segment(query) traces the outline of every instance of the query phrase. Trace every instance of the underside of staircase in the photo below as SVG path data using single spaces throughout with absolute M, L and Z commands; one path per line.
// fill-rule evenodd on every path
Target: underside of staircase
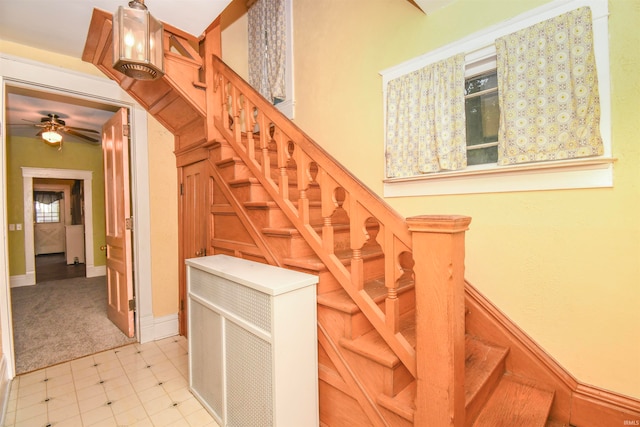
M 227 254 L 318 275 L 317 295 L 320 426 L 555 426 L 622 425 L 625 420 L 640 419 L 640 404 L 635 400 L 578 383 L 464 279 L 464 235 L 470 219 L 462 217 L 417 217 L 404 220 L 219 60 L 220 27 L 214 22 L 203 39 L 196 39 L 170 27 L 165 32 L 168 50 L 165 54 L 166 75 L 155 82 L 134 81 L 111 68 L 111 16 L 95 10 L 83 57 L 115 81 L 175 135 L 178 175 L 187 193 L 191 187 L 181 169 L 198 164 L 199 190 L 191 199 L 181 192 L 181 221 L 199 224 L 192 234 L 204 235 L 206 254 Z M 204 206 L 202 213 L 185 205 L 199 198 Z M 181 248 L 182 259 L 195 256 Z M 190 238 L 181 226 L 181 241 Z M 195 222 L 188 213 L 202 217 Z

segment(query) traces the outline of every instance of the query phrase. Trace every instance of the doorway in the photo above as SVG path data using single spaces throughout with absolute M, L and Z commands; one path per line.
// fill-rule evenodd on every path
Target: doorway
M 34 220 L 35 273 L 36 283 L 47 281 L 84 277 L 86 273 L 85 262 L 84 217 L 83 182 L 79 180 L 45 179 L 38 178 L 33 180 Z
M 0 56 L 0 83 L 3 93 L 0 102 L 2 117 L 6 117 L 6 97 L 8 88 L 17 87 L 27 88 L 122 107 L 127 107 L 131 113 L 131 165 L 133 214 L 141 225 L 134 234 L 134 248 L 150 248 L 150 239 L 148 223 L 149 215 L 149 198 L 147 192 L 138 190 L 148 188 L 148 174 L 147 131 L 146 127 L 147 113 L 114 82 L 48 65 L 20 59 Z M 6 367 L 2 373 L 7 377 L 0 377 L 0 385 L 15 376 L 11 310 L 10 265 L 9 261 L 11 250 L 7 245 L 0 245 L 0 270 L 4 279 L 0 282 L 0 322 L 2 346 L 2 354 L 0 363 Z M 149 252 L 136 250 L 133 262 L 138 303 L 137 307 L 136 326 L 139 341 L 144 342 L 153 340 L 153 316 L 151 304 L 151 266 Z M 20 222 L 10 217 L 11 213 L 7 205 L 7 177 L 0 173 L 0 193 L 6 209 L 0 210 L 0 224 L 9 230 L 9 222 Z M 6 131 L 3 143 L 0 164 L 5 165 L 7 160 L 6 143 Z M 87 269 L 94 250 L 93 244 L 86 246 Z M 88 271 L 87 275 L 95 274 L 101 266 L 94 266 L 95 271 Z

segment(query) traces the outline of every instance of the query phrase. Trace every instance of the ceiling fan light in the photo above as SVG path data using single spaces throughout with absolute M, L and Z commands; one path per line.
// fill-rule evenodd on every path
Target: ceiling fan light
M 113 16 L 113 67 L 117 70 L 132 78 L 142 80 L 153 80 L 161 77 L 164 73 L 163 59 L 164 55 L 163 48 L 163 28 L 162 23 L 154 18 L 149 12 L 143 0 L 134 0 L 129 2 L 128 7 L 120 6 Z
M 54 130 L 48 130 L 44 132 L 43 132 L 41 136 L 44 141 L 48 143 L 53 145 L 58 144 L 62 141 L 62 135 Z

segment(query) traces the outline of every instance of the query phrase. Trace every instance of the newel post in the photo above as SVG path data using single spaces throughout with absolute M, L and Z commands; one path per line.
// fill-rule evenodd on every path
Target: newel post
M 465 414 L 464 367 L 465 361 L 465 326 L 464 277 L 465 233 L 472 218 L 464 216 L 415 216 L 406 220 L 412 235 L 415 281 L 416 307 L 416 331 L 417 387 L 414 422 L 415 426 L 463 426 Z

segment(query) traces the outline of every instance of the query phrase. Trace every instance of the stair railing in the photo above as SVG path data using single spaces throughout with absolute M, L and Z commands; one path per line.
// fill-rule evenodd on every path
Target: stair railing
M 237 153 L 298 230 L 307 242 L 412 375 L 416 376 L 416 353 L 412 343 L 401 333 L 398 286 L 407 273 L 405 260 L 411 252 L 412 238 L 405 220 L 313 141 L 218 58 L 214 57 L 212 62 L 214 79 L 212 91 L 220 108 L 213 112 L 216 128 Z M 384 278 L 387 291 L 384 309 L 380 308 L 364 289 L 365 278 L 363 248 L 372 238 L 368 225 L 374 219 L 379 229 L 374 239 L 384 252 Z M 349 217 L 351 260 L 348 268 L 340 259 L 334 246 L 335 229 L 332 218 L 338 209 L 344 209 Z M 322 219 L 321 230 L 318 234 L 312 219 L 312 207 L 319 208 L 307 196 L 314 181 L 320 188 L 320 212 Z M 290 198 L 290 183 L 295 183 L 297 199 Z M 277 170 L 271 170 L 271 157 L 277 156 Z M 246 135 L 246 146 L 242 139 Z

